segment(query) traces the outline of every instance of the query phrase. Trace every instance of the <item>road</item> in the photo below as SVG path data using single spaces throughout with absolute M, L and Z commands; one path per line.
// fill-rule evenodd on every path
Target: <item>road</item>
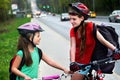
M 49 26 L 49 27 L 53 29 L 57 32 L 59 33 L 67 39 L 69 40 L 69 31 L 71 27 L 69 21 L 65 22 L 61 22 L 59 16 L 55 16 L 47 15 L 49 16 L 45 17 L 38 18 L 38 20 L 44 23 Z

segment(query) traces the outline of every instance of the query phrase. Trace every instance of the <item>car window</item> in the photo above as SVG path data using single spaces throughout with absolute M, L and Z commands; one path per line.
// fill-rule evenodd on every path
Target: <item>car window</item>
M 61 14 L 64 16 L 68 16 L 68 14 Z
M 115 15 L 120 14 L 120 11 L 115 11 L 111 14 Z
M 111 13 L 114 15 L 117 13 L 115 12 Z
M 118 12 L 116 13 L 120 15 L 120 12 Z

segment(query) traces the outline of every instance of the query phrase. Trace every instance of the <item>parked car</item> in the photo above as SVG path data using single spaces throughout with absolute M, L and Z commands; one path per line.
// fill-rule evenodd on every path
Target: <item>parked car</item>
M 42 13 L 41 12 L 40 17 L 46 17 L 48 15 L 46 13 Z
M 56 14 L 54 13 L 51 15 L 56 16 Z
M 70 20 L 70 17 L 68 13 L 62 13 L 60 16 L 61 21 L 65 21 Z
M 108 18 L 110 22 L 120 22 L 120 10 L 114 10 L 109 16 Z
M 94 11 L 90 11 L 89 16 L 92 18 L 96 18 L 96 13 Z

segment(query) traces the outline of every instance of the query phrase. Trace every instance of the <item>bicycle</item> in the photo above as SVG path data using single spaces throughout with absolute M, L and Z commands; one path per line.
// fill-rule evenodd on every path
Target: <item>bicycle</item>
M 41 78 L 35 78 L 31 80 L 62 80 L 62 77 L 67 78 L 68 75 L 64 74 L 60 74 L 62 75 L 54 75 L 44 76 Z
M 104 80 L 105 75 L 103 74 L 100 68 L 100 65 L 111 63 L 113 63 L 117 60 L 113 60 L 113 58 L 111 57 L 103 59 L 100 60 L 94 61 L 92 61 L 92 62 L 88 64 L 82 65 L 78 63 L 75 63 L 79 65 L 80 69 L 83 69 L 84 70 L 86 66 L 91 66 L 91 67 L 88 74 L 86 76 L 85 74 L 84 80 Z M 97 67 L 97 70 L 94 69 L 93 66 Z

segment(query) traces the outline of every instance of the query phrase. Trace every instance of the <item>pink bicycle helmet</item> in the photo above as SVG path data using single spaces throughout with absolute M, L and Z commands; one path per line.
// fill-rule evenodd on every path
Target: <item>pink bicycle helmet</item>
M 83 3 L 77 2 L 75 3 L 69 4 L 70 7 L 79 13 L 80 13 L 84 16 L 85 20 L 87 20 L 89 16 L 89 10 Z
M 41 26 L 35 23 L 29 22 L 27 23 L 26 23 L 18 27 L 18 30 L 19 34 L 23 36 L 27 41 L 31 42 L 33 46 L 37 46 L 33 43 L 34 36 L 36 31 L 37 32 L 40 32 L 45 31 L 40 27 Z M 27 35 L 29 34 L 27 33 L 32 33 L 33 35 L 32 41 L 30 41 Z
M 27 23 L 26 23 L 18 27 L 18 29 L 19 35 L 20 33 L 23 37 L 24 36 L 28 33 L 32 33 L 45 31 L 40 27 L 41 26 L 35 23 L 29 22 Z

